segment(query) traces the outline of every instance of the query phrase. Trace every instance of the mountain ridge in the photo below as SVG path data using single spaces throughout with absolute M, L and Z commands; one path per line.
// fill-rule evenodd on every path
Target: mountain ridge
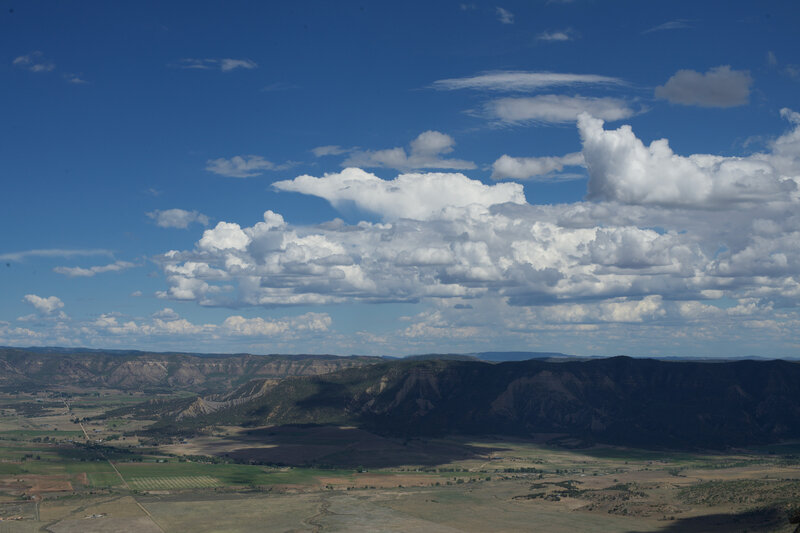
M 0 390 L 31 390 L 56 386 L 69 387 L 104 387 L 130 391 L 172 392 L 182 390 L 210 394 L 226 392 L 256 377 L 281 378 L 293 375 L 312 375 L 381 361 L 377 358 L 363 357 L 342 357 L 330 355 L 264 355 L 238 354 L 219 357 L 177 353 L 137 352 L 133 353 L 108 353 L 101 351 L 86 352 L 77 350 L 66 352 L 32 351 L 16 348 L 0 348 Z
M 523 437 L 544 433 L 563 434 L 588 442 L 653 447 L 720 447 L 759 444 L 800 437 L 800 363 L 781 361 L 750 361 L 711 363 L 668 362 L 622 357 L 562 362 L 535 360 L 494 364 L 478 361 L 422 360 L 383 363 L 346 369 L 322 375 L 286 378 L 243 402 L 201 416 L 167 417 L 153 430 L 187 432 L 218 423 L 247 425 L 318 424 L 354 425 L 381 434 L 408 437 L 495 434 Z

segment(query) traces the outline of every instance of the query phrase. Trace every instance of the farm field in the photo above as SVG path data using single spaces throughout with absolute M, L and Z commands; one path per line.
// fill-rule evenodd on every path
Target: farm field
M 533 440 L 486 438 L 392 439 L 350 427 L 308 425 L 254 428 L 223 426 L 193 438 L 154 443 L 135 434 L 146 422 L 123 417 L 92 418 L 103 410 L 90 404 L 99 398 L 93 394 L 88 398 L 72 397 L 69 407 L 50 398 L 5 399 L 0 420 L 0 532 L 220 531 L 241 532 L 257 530 L 280 531 L 604 531 L 608 532 L 707 531 L 794 532 L 788 511 L 800 500 L 800 443 L 785 443 L 749 450 L 721 453 L 651 451 L 608 446 L 577 447 L 555 435 L 542 435 Z M 99 396 L 110 409 L 129 403 L 129 395 Z M 82 411 L 78 417 L 75 405 L 88 406 Z

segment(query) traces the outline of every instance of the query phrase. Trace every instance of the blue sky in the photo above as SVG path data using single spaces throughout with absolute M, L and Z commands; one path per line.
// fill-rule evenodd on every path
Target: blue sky
M 3 191 L 0 215 L 0 344 L 82 346 L 160 350 L 404 354 L 436 351 L 541 350 L 588 354 L 796 356 L 800 354 L 800 63 L 797 31 L 800 11 L 795 2 L 681 2 L 589 1 L 343 3 L 321 2 L 62 3 L 1 1 L 0 6 L 0 97 L 0 173 Z

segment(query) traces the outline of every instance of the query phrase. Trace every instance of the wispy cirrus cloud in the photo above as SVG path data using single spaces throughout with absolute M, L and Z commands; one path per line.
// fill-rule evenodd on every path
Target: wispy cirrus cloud
M 537 40 L 549 42 L 561 42 L 574 40 L 576 37 L 574 30 L 568 28 L 564 30 L 560 30 L 546 31 L 542 32 L 537 35 Z
M 689 29 L 694 27 L 695 21 L 687 19 L 678 19 L 666 22 L 643 31 L 642 34 L 646 34 L 655 32 L 664 31 L 683 29 Z
M 800 65 L 791 63 L 781 64 L 774 52 L 770 50 L 767 53 L 766 58 L 768 67 L 772 69 L 778 69 L 782 74 L 786 75 L 795 80 L 800 80 Z
M 194 58 L 183 58 L 176 64 L 177 68 L 208 70 L 219 70 L 223 72 L 229 72 L 238 69 L 243 69 L 248 70 L 257 68 L 259 64 L 249 59 L 241 59 L 225 58 L 221 59 L 205 58 L 200 59 Z
M 44 56 L 41 51 L 34 51 L 27 54 L 16 57 L 13 61 L 13 65 L 19 68 L 23 68 L 32 72 L 49 72 L 55 69 L 55 64 Z
M 507 70 L 486 72 L 474 76 L 437 80 L 431 84 L 431 88 L 439 90 L 455 90 L 466 89 L 490 91 L 521 92 L 539 90 L 554 87 L 583 86 L 592 85 L 625 85 L 624 80 L 614 77 L 590 74 L 559 73 L 543 71 L 521 71 Z
M 613 121 L 628 118 L 636 114 L 635 110 L 630 107 L 629 103 L 622 99 L 609 97 L 589 97 L 550 94 L 530 97 L 495 99 L 484 105 L 484 115 L 500 124 L 564 124 L 576 121 L 578 116 L 582 113 L 588 113 L 594 116 Z
M 354 151 L 357 148 L 345 148 L 338 145 L 326 145 L 322 146 L 316 147 L 311 150 L 315 157 L 320 157 L 340 155 Z
M 582 111 L 609 120 L 625 119 L 636 114 L 627 100 L 614 97 L 592 97 L 563 94 L 541 94 L 524 97 L 509 96 L 490 100 L 483 103 L 480 110 L 467 110 L 468 114 L 490 119 L 496 124 L 558 124 L 574 122 Z M 469 77 L 441 79 L 432 83 L 430 88 L 441 90 L 471 90 L 508 93 L 537 92 L 546 89 L 583 87 L 588 88 L 626 86 L 626 82 L 620 78 L 593 74 L 560 73 L 543 71 L 520 71 L 508 70 L 485 72 Z
M 508 10 L 502 7 L 496 6 L 496 14 L 498 21 L 504 24 L 513 24 L 515 20 L 515 15 Z
M 69 73 L 63 75 L 64 79 L 69 83 L 79 85 L 88 84 L 89 82 L 82 78 L 77 74 Z
M 20 68 L 37 73 L 45 73 L 54 71 L 56 67 L 55 63 L 49 59 L 45 57 L 41 51 L 34 51 L 27 54 L 16 57 L 12 62 L 15 67 Z M 63 73 L 61 77 L 68 83 L 76 85 L 82 85 L 90 83 L 83 78 L 81 74 L 69 73 Z
M 294 165 L 294 162 L 288 162 L 281 164 L 276 164 L 259 155 L 243 155 L 230 158 L 223 158 L 211 159 L 207 161 L 205 169 L 208 171 L 221 176 L 237 178 L 245 178 L 254 177 L 262 174 L 266 171 L 273 171 L 284 170 Z
M 137 266 L 133 263 L 124 261 L 117 261 L 110 264 L 98 266 L 93 266 L 88 268 L 76 267 L 68 267 L 60 266 L 53 269 L 54 272 L 65 275 L 69 277 L 93 277 L 98 274 L 108 272 L 117 272 Z
M 254 69 L 258 67 L 257 63 L 251 60 L 247 59 L 233 59 L 228 58 L 220 60 L 220 69 L 224 72 L 235 70 L 240 68 L 247 69 Z
M 189 211 L 175 208 L 166 210 L 156 210 L 145 214 L 156 223 L 159 227 L 185 229 L 192 223 L 197 223 L 207 227 L 210 221 L 209 217 L 195 210 Z
M 23 261 L 29 258 L 50 258 L 59 257 L 64 258 L 82 256 L 113 256 L 113 252 L 106 249 L 62 249 L 55 248 L 51 249 L 37 249 L 0 254 L 0 261 L 13 261 L 18 262 Z

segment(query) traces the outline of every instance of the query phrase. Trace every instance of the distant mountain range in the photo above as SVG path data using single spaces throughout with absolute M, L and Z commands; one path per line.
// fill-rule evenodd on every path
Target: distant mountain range
M 0 350 L 0 389 L 9 392 L 39 388 L 106 387 L 127 390 L 195 392 L 197 397 L 182 400 L 146 402 L 116 414 L 160 419 L 150 430 L 153 434 L 191 434 L 203 427 L 220 424 L 262 425 L 315 424 L 353 425 L 377 433 L 407 437 L 455 434 L 528 436 L 536 434 L 557 434 L 578 443 L 604 443 L 650 447 L 683 448 L 725 448 L 800 438 L 800 362 L 777 360 L 751 360 L 702 362 L 629 358 L 576 358 L 557 353 L 497 352 L 467 355 L 435 354 L 397 360 L 373 357 L 317 355 L 255 355 L 201 356 L 186 354 L 118 353 L 74 351 L 50 352 L 8 348 Z M 527 360 L 499 362 L 483 361 L 477 357 L 503 359 L 513 357 Z
M 404 356 L 381 356 L 318 354 L 266 354 L 261 357 L 295 358 L 331 358 L 340 357 L 379 358 L 389 360 L 449 359 L 456 360 L 467 360 L 474 359 L 495 362 L 520 361 L 534 359 L 551 359 L 555 360 L 576 359 L 608 358 L 610 356 L 602 355 L 579 356 L 557 352 L 518 351 L 486 351 L 488 352 L 415 354 Z M 0 353 L 5 350 L 13 350 L 25 352 L 45 354 L 95 354 L 115 356 L 168 356 L 177 355 L 207 358 L 227 358 L 259 355 L 245 352 L 239 353 L 166 352 L 160 352 L 137 350 L 103 349 L 80 347 L 39 346 L 23 347 L 0 346 Z M 633 356 L 631 357 L 664 360 L 687 361 L 707 361 L 712 362 L 744 360 L 772 360 L 776 359 L 793 360 L 800 360 L 800 356 L 796 357 L 768 357 L 756 355 L 729 357 L 704 357 L 687 355 L 689 356 Z
M 492 362 L 522 361 L 533 359 L 551 359 L 555 360 L 576 359 L 584 359 L 584 357 L 570 355 L 554 352 L 528 352 L 512 351 L 510 352 L 479 352 L 463 354 L 452 353 L 442 354 L 437 353 L 413 355 L 402 357 L 383 356 L 385 359 L 394 360 L 477 360 Z
M 317 376 L 255 381 L 227 395 L 161 406 L 162 421 L 153 428 L 156 433 L 189 434 L 202 427 L 219 424 L 266 425 L 303 424 L 353 425 L 381 434 L 397 436 L 440 436 L 449 434 L 530 436 L 536 434 L 557 434 L 578 443 L 604 443 L 655 448 L 721 448 L 765 443 L 800 437 L 800 363 L 781 361 L 749 361 L 710 363 L 672 362 L 619 357 L 604 359 L 557 362 L 538 360 L 498 363 L 439 359 L 387 362 L 351 368 Z
M 102 387 L 126 391 L 171 392 L 182 390 L 205 394 L 221 393 L 232 389 L 254 378 L 283 378 L 289 376 L 316 375 L 351 367 L 380 362 L 380 357 L 342 357 L 330 355 L 269 355 L 160 353 L 137 351 L 49 348 L 25 349 L 0 347 L 0 390 L 9 392 L 61 387 L 97 388 Z

